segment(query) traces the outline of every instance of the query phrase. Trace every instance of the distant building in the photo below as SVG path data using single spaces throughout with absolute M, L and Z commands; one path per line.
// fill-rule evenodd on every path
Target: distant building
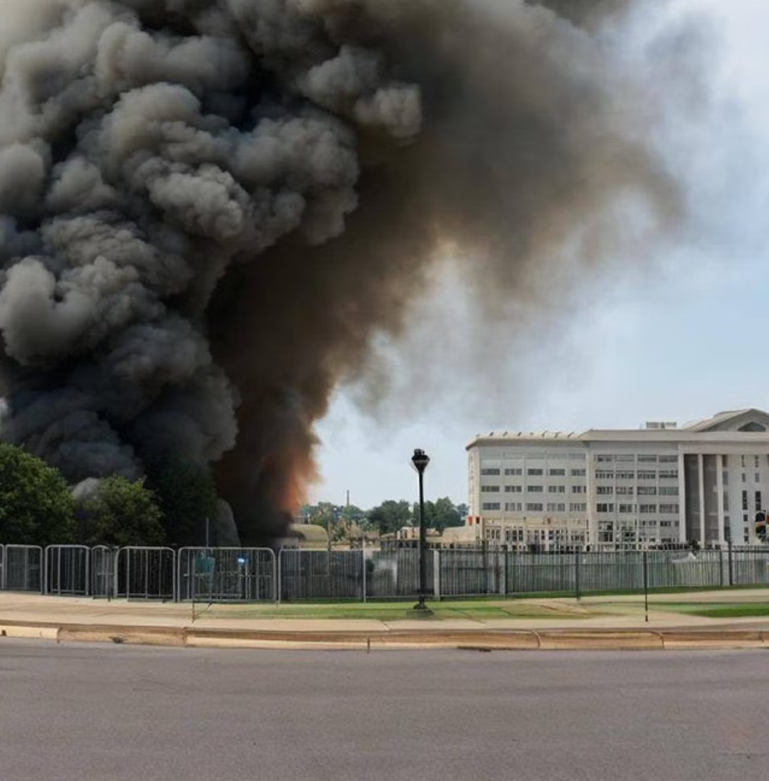
M 317 525 L 302 523 L 303 524 L 292 523 L 289 527 L 287 535 L 281 542 L 281 547 L 322 550 L 328 549 L 328 535 L 326 529 Z
M 650 422 L 638 430 L 589 430 L 581 434 L 552 432 L 538 434 L 496 433 L 477 437 L 467 447 L 469 463 L 469 526 L 476 541 L 483 540 L 522 548 L 625 547 L 692 544 L 756 543 L 753 526 L 756 511 L 769 508 L 769 413 L 755 409 L 721 412 L 714 417 L 679 427 L 674 422 Z

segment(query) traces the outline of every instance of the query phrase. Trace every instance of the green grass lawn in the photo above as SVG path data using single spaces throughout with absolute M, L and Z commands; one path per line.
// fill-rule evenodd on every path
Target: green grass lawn
M 654 604 L 653 609 L 658 610 L 680 613 L 684 613 L 708 618 L 721 619 L 752 617 L 769 617 L 769 603 L 728 603 L 714 604 L 692 603 L 666 603 Z

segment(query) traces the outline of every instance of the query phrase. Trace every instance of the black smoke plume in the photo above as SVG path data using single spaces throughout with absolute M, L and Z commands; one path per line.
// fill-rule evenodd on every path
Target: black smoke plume
M 673 227 L 682 214 L 677 186 L 651 142 L 656 122 L 655 81 L 623 56 L 620 32 L 637 2 L 600 0 L 4 0 L 0 9 L 0 298 L 2 439 L 22 444 L 60 468 L 72 483 L 113 474 L 141 476 L 146 458 L 173 453 L 213 468 L 221 495 L 231 503 L 244 544 L 280 534 L 282 520 L 313 476 L 314 422 L 324 415 L 333 388 L 355 377 L 367 361 L 373 335 L 402 333 L 404 308 L 432 264 L 447 253 L 471 266 L 480 315 L 500 322 L 519 301 L 535 320 L 586 269 L 618 255 L 629 235 L 657 236 Z

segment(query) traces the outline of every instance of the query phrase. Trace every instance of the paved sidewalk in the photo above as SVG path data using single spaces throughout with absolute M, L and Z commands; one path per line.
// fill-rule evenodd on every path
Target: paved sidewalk
M 406 619 L 400 620 L 243 617 L 244 605 L 200 605 L 57 597 L 0 592 L 0 637 L 30 637 L 64 641 L 101 641 L 186 646 L 247 647 L 319 647 L 342 648 L 464 647 L 524 649 L 533 648 L 598 648 L 769 647 L 769 618 L 712 619 L 683 613 L 665 612 L 664 602 L 769 602 L 769 590 L 699 592 L 685 594 L 653 595 L 647 622 L 639 595 L 611 597 L 589 597 L 578 603 L 574 599 L 526 600 L 526 605 L 550 607 L 560 618 L 494 618 Z M 581 618 L 581 605 L 604 608 L 605 614 L 590 613 Z

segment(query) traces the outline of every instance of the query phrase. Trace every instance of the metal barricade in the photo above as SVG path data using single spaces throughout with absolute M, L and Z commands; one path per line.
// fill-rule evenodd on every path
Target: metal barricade
M 372 598 L 418 597 L 419 588 L 419 552 L 416 547 L 390 550 L 367 550 L 365 555 L 366 567 L 366 596 Z M 434 556 L 428 550 L 426 560 L 426 575 L 428 594 L 432 591 L 434 583 Z
M 448 549 L 439 552 L 439 575 L 438 588 L 441 596 L 469 596 L 495 594 L 504 594 L 506 587 L 505 559 L 506 551 L 498 547 L 477 549 Z
M 9 591 L 17 591 L 43 593 L 43 550 L 40 546 L 5 545 L 4 588 Z
M 277 597 L 277 569 L 275 552 L 267 548 L 222 548 L 186 547 L 178 552 L 177 587 L 177 596 L 180 601 L 237 602 L 275 601 Z
M 279 600 L 328 599 L 362 599 L 364 586 L 364 558 L 361 551 L 319 551 L 288 549 L 281 549 L 278 554 L 279 590 Z
M 731 552 L 732 577 L 734 585 L 746 586 L 751 585 L 757 586 L 769 584 L 769 550 L 761 548 L 734 547 Z
M 90 562 L 90 550 L 87 546 L 75 545 L 56 545 L 45 548 L 44 571 L 44 593 L 50 595 L 84 596 L 89 594 L 90 580 L 89 570 Z
M 114 596 L 128 599 L 161 600 L 176 600 L 176 554 L 173 549 L 166 547 L 146 547 L 130 546 L 119 549 L 116 555 L 115 566 L 115 583 Z
M 96 546 L 91 550 L 90 583 L 90 593 L 93 597 L 111 599 L 115 594 L 115 577 L 116 569 L 115 564 L 117 549 L 106 546 Z

